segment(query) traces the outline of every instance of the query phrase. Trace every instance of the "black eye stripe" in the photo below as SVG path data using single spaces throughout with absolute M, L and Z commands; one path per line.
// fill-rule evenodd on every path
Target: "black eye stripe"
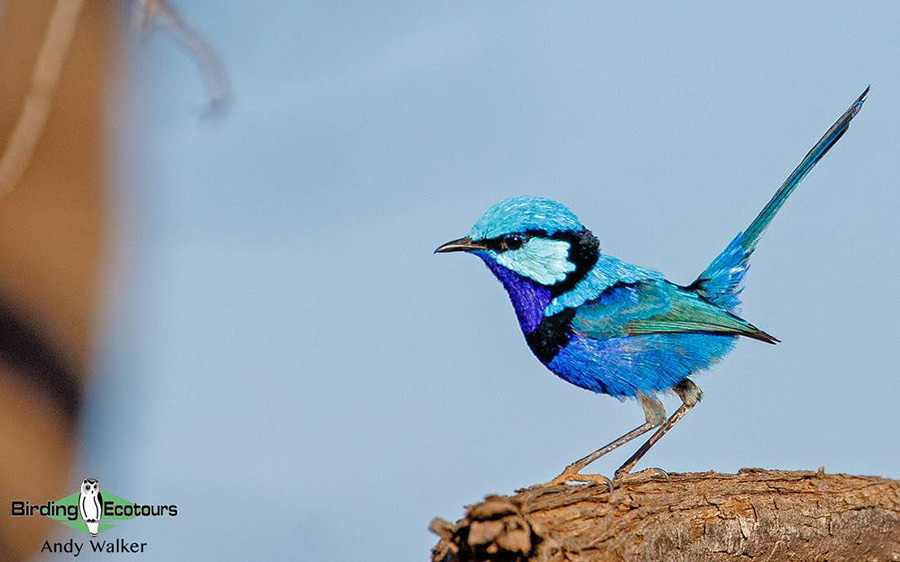
M 586 229 L 580 232 L 562 231 L 556 232 L 552 235 L 543 230 L 534 229 L 530 229 L 520 233 L 513 233 L 489 239 L 480 240 L 488 249 L 499 252 L 517 248 L 510 247 L 509 238 L 513 236 L 522 237 L 522 245 L 532 238 L 541 238 L 551 240 L 565 241 L 573 245 L 580 243 L 585 234 L 591 235 Z
M 490 250 L 497 252 L 501 252 L 505 250 L 503 243 L 501 238 L 494 238 L 492 239 L 482 240 L 481 242 Z

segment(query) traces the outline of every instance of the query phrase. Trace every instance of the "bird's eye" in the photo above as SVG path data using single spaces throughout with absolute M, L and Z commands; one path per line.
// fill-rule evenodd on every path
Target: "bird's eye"
M 510 234 L 503 237 L 502 242 L 502 250 L 516 250 L 520 248 L 524 245 L 527 240 L 526 236 L 519 234 Z

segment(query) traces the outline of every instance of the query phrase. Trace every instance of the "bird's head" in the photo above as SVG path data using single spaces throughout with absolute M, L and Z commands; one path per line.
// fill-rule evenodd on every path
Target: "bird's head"
M 596 263 L 599 252 L 599 243 L 595 236 L 583 226 L 577 216 L 565 206 L 550 199 L 530 197 L 517 197 L 501 201 L 490 208 L 474 225 L 467 236 L 445 243 L 436 249 L 435 253 L 457 252 L 461 251 L 475 254 L 485 261 L 491 269 L 509 288 L 506 277 L 510 272 L 548 290 L 554 296 L 574 286 Z

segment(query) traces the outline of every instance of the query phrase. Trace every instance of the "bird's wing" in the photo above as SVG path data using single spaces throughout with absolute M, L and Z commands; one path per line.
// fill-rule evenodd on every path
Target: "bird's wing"
M 97 496 L 98 508 L 98 513 L 97 520 L 99 521 L 103 516 L 103 498 L 102 493 L 98 492 Z
M 739 317 L 702 299 L 696 294 L 663 280 L 647 280 L 634 283 L 618 284 L 606 291 L 597 299 L 587 302 L 578 308 L 572 321 L 573 330 L 586 336 L 598 339 L 665 333 L 708 333 L 740 335 L 775 344 L 778 340 Z

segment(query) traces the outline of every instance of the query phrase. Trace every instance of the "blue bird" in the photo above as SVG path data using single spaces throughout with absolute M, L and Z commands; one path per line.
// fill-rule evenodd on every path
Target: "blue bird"
M 598 240 L 566 206 L 547 198 L 515 197 L 495 204 L 474 225 L 467 236 L 441 245 L 434 253 L 465 251 L 479 257 L 500 281 L 508 293 L 528 346 L 542 364 L 562 379 L 581 388 L 623 399 L 635 397 L 644 410 L 645 423 L 565 468 L 550 484 L 578 481 L 610 483 L 605 477 L 580 472 L 596 459 L 657 427 L 656 432 L 616 471 L 615 478 L 628 473 L 656 442 L 702 399 L 701 389 L 688 377 L 713 365 L 732 350 L 739 336 L 774 344 L 780 341 L 736 314 L 748 261 L 763 232 L 803 178 L 848 129 L 849 124 L 862 107 L 868 93 L 868 87 L 806 155 L 744 232 L 738 234 L 691 285 L 680 286 L 667 280 L 658 271 L 638 266 L 601 252 Z M 657 393 L 672 389 L 683 402 L 668 420 Z

